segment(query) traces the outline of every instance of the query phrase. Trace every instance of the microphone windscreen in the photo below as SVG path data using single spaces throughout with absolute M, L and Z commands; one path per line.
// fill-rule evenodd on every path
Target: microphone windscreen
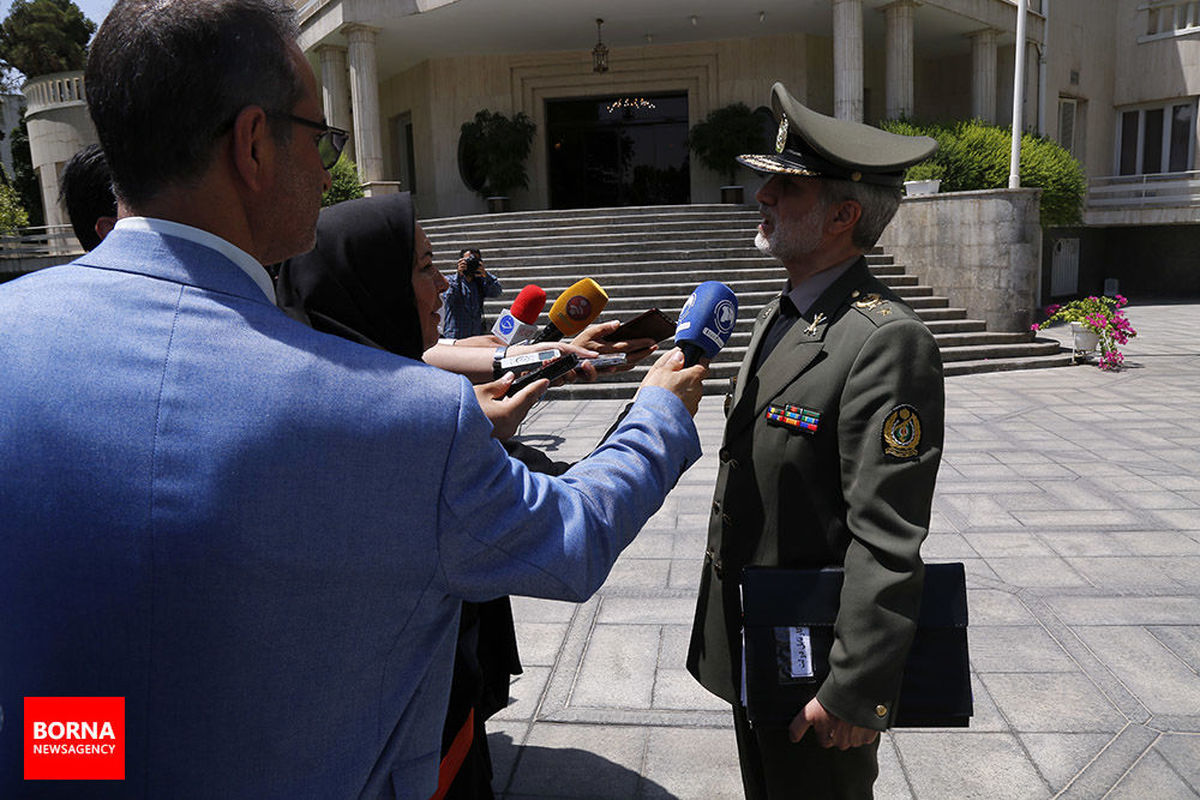
M 523 288 L 513 302 L 510 310 L 512 315 L 525 324 L 534 324 L 544 308 L 546 303 L 546 292 L 537 285 L 530 284 Z
M 606 292 L 592 279 L 585 278 L 578 281 L 557 298 L 548 315 L 551 322 L 564 337 L 572 337 L 576 335 L 599 316 L 608 300 Z
M 689 345 L 702 351 L 704 356 L 713 358 L 729 340 L 737 320 L 738 305 L 736 296 L 729 287 L 718 281 L 707 281 L 697 287 L 683 306 L 676 329 L 675 342 L 679 346 Z

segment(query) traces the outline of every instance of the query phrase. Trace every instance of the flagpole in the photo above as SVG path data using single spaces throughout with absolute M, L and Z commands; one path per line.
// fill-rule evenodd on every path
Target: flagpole
M 1016 45 L 1014 63 L 1014 78 L 1012 124 L 1012 141 L 1010 155 L 1010 168 L 1008 188 L 1013 189 L 1020 187 L 1020 148 L 1022 129 L 1022 115 L 1025 91 L 1024 79 L 1026 56 L 1026 0 L 1016 0 L 1017 10 Z

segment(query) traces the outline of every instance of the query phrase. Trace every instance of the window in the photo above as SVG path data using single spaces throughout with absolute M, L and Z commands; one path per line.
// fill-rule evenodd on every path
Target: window
M 1145 33 L 1138 41 L 1146 41 L 1200 32 L 1200 0 L 1189 0 L 1185 2 L 1154 2 L 1141 6 L 1139 10 L 1145 12 Z
M 1167 104 L 1122 111 L 1118 121 L 1118 137 L 1116 157 L 1118 174 L 1124 175 L 1190 171 L 1194 163 L 1194 142 L 1196 135 L 1196 98 L 1182 101 L 1173 101 Z
M 1077 113 L 1077 100 L 1070 98 L 1059 98 L 1059 118 L 1058 141 L 1061 146 L 1073 155 L 1077 155 L 1075 144 L 1075 132 Z

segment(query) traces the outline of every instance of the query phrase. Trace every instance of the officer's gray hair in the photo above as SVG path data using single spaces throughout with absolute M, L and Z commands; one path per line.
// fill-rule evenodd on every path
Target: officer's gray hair
M 901 189 L 837 179 L 824 179 L 820 181 L 823 202 L 827 206 L 846 201 L 854 201 L 862 208 L 861 215 L 852 233 L 852 243 L 865 252 L 873 248 L 884 230 L 897 211 L 901 198 Z

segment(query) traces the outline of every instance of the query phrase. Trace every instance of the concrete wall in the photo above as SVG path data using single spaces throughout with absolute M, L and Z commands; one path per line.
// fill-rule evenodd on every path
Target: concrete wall
M 1066 238 L 1079 238 L 1079 268 L 1077 296 L 1103 293 L 1105 279 L 1117 279 L 1120 293 L 1135 301 L 1194 301 L 1200 297 L 1200 224 L 1160 226 L 1152 225 L 1049 229 L 1045 234 L 1043 297 L 1057 301 L 1064 298 L 1050 296 L 1052 255 L 1055 240 Z
M 990 331 L 1028 331 L 1038 307 L 1038 293 L 1041 274 L 1042 236 L 1038 210 L 1041 189 L 1003 189 L 943 194 L 906 198 L 879 243 L 932 287 L 936 294 L 947 296 L 951 306 L 966 308 L 969 318 L 985 320 Z

